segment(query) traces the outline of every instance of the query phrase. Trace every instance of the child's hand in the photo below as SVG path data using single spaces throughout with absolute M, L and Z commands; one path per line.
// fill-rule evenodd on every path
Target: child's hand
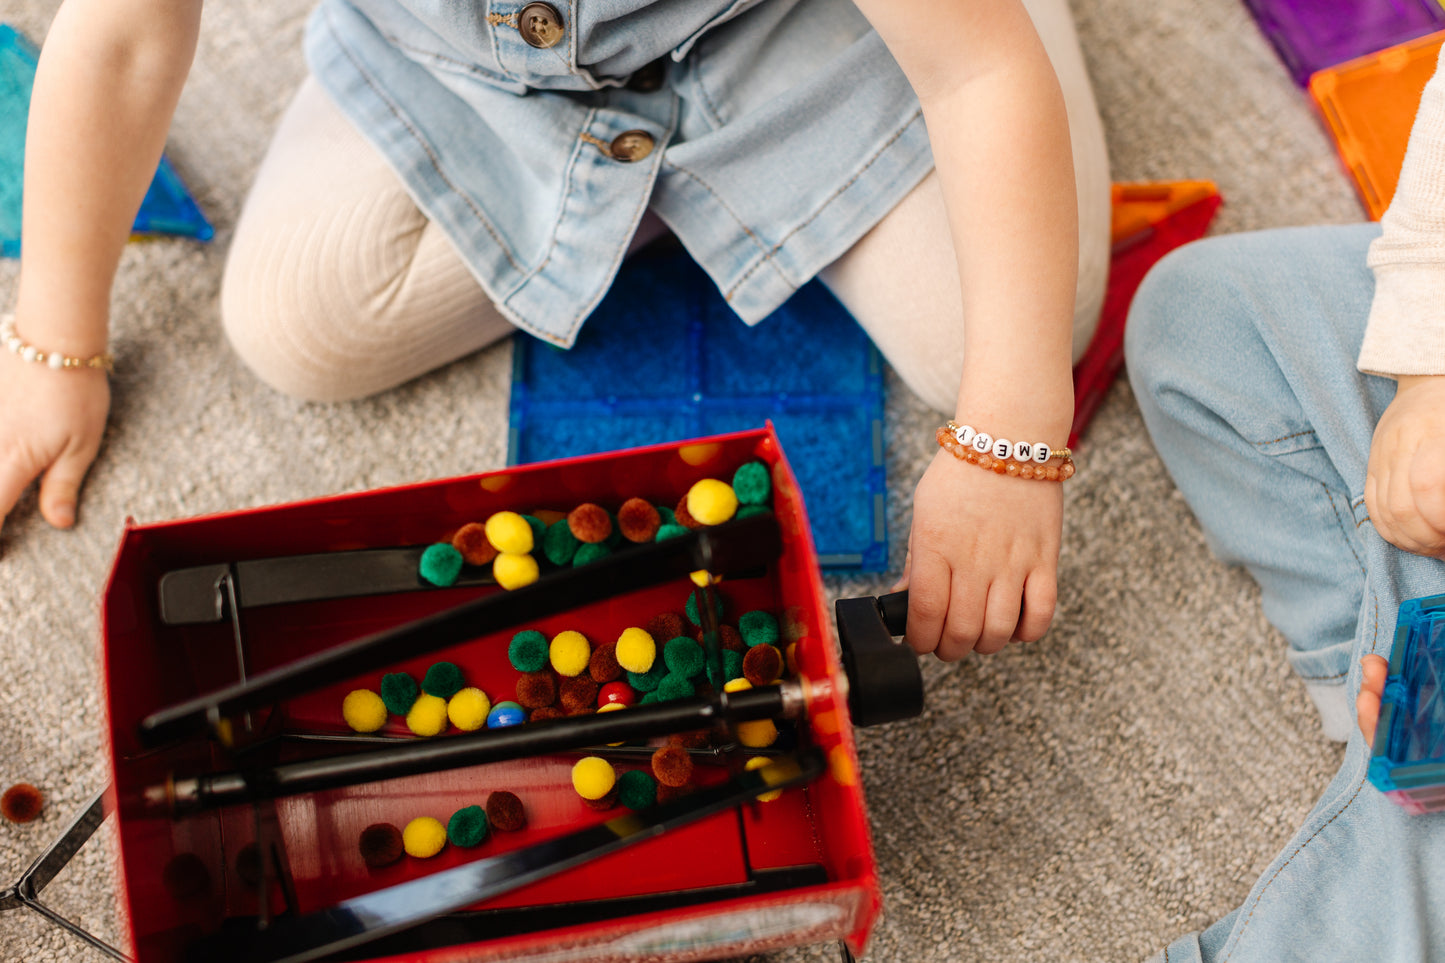
M 1383 656 L 1373 654 L 1365 656 L 1361 661 L 1362 673 L 1361 688 L 1357 696 L 1357 712 L 1358 722 L 1367 745 L 1373 745 L 1388 669 L 1388 662 Z
M 940 449 L 915 490 L 908 559 L 898 588 L 909 587 L 910 599 L 906 640 L 919 654 L 933 652 L 944 661 L 958 660 L 974 650 L 985 654 L 1000 651 L 1010 640 L 1033 641 L 1041 637 L 1050 625 L 1056 602 L 1056 577 L 1062 526 L 1062 491 L 1059 483 L 1009 478 L 963 462 Z
M 52 525 L 63 529 L 74 523 L 79 488 L 99 449 L 111 399 L 106 375 L 99 370 L 53 371 L 44 365 L 26 362 L 7 351 L 0 350 L 0 527 L 29 483 L 41 474 L 40 513 Z
M 1445 376 L 1401 376 L 1396 395 L 1380 419 L 1373 436 L 1365 486 L 1365 501 L 1372 521 L 1381 536 L 1403 550 L 1426 556 L 1445 557 Z

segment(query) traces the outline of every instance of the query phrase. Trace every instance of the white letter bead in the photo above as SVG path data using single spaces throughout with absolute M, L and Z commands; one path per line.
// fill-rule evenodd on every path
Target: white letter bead
M 1027 462 L 1031 460 L 1033 456 L 1033 446 L 1025 442 L 1018 442 L 1013 445 L 1011 456 L 1014 460 L 1022 462 Z
M 970 444 L 977 433 L 971 426 L 963 425 L 957 427 L 954 432 L 955 439 L 962 445 L 966 446 Z
M 993 443 L 993 437 L 984 432 L 979 432 L 974 437 L 972 444 L 973 449 L 980 453 L 988 453 L 992 449 Z
M 1035 443 L 1032 460 L 1040 464 L 1047 463 L 1050 459 L 1050 447 L 1046 442 Z
M 992 450 L 993 455 L 999 459 L 1007 459 L 1010 455 L 1012 451 L 1012 443 L 1006 439 L 1000 438 L 994 442 Z

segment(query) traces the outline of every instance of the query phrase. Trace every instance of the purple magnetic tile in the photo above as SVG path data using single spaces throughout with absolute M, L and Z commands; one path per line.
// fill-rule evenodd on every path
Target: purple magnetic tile
M 1304 87 L 1314 72 L 1445 28 L 1445 9 L 1436 0 L 1246 0 L 1246 4 L 1298 83 Z

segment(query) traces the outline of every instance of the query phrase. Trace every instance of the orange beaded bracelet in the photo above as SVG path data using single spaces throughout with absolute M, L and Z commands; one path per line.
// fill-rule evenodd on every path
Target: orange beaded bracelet
M 1011 477 L 1052 481 L 1063 481 L 1073 476 L 1077 470 L 1069 449 L 1048 449 L 1050 458 L 1058 457 L 1063 460 L 1058 464 L 1038 464 L 1034 460 L 1022 461 L 1009 457 L 1000 458 L 989 452 L 980 452 L 973 446 L 962 443 L 955 434 L 956 427 L 952 423 L 937 428 L 936 439 L 939 445 L 960 460 Z

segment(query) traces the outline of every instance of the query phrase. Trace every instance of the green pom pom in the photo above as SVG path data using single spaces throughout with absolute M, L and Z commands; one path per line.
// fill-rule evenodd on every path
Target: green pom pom
M 611 529 L 607 538 L 601 543 L 610 549 L 614 549 L 620 545 L 624 540 L 616 514 L 612 512 L 608 512 L 608 516 L 611 523 Z
M 522 514 L 521 516 L 528 524 L 532 530 L 534 547 L 542 544 L 546 532 L 548 528 L 547 524 L 537 517 L 532 515 Z
M 534 630 L 524 630 L 516 634 L 509 645 L 508 656 L 513 667 L 522 672 L 532 672 L 539 671 L 547 665 L 549 660 L 549 641 L 541 632 Z
M 600 543 L 583 543 L 578 546 L 573 558 L 573 566 L 583 566 L 613 553 L 605 541 Z
M 664 660 L 669 671 L 689 679 L 694 678 L 704 670 L 704 655 L 701 646 L 691 638 L 680 636 L 667 641 L 664 647 Z
M 438 543 L 430 546 L 422 553 L 419 565 L 419 574 L 422 579 L 435 586 L 446 587 L 454 584 L 460 573 L 463 565 L 463 558 L 460 552 L 449 543 Z
M 672 508 L 662 505 L 656 505 L 655 507 L 660 517 L 662 525 L 676 525 L 676 516 L 675 512 Z
M 434 664 L 426 671 L 421 687 L 423 692 L 444 699 L 449 699 L 466 686 L 461 671 L 454 663 L 442 661 Z
M 653 704 L 657 703 L 659 700 L 657 691 L 648 691 L 650 692 L 645 692 L 639 700 L 639 705 Z
M 690 697 L 696 695 L 696 689 L 691 679 L 679 673 L 668 673 L 660 682 L 656 691 L 659 701 L 668 701 Z
M 654 539 L 655 542 L 660 542 L 670 538 L 679 537 L 689 534 L 689 529 L 674 522 L 666 522 L 661 525 Z
M 693 625 L 701 626 L 696 599 L 697 593 L 689 593 L 685 606 L 685 611 L 688 619 Z M 718 621 L 722 620 L 724 609 L 724 604 L 720 594 L 715 592 L 714 596 L 715 602 L 715 616 Z
M 627 672 L 629 683 L 633 688 L 640 692 L 649 693 L 657 689 L 662 679 L 667 675 L 668 671 L 663 659 L 656 659 L 648 672 L 644 673 Z
M 743 653 L 737 651 L 725 650 L 723 656 L 724 673 L 727 681 L 731 681 L 744 675 L 743 667 L 744 657 Z
M 766 505 L 741 505 L 738 510 L 735 517 L 741 519 L 762 515 L 771 514 L 771 508 Z
M 767 467 L 761 462 L 753 461 L 740 466 L 733 476 L 732 485 L 739 502 L 745 505 L 764 505 L 771 495 L 771 481 Z
M 654 778 L 644 770 L 628 770 L 619 775 L 616 785 L 619 794 L 618 800 L 621 805 L 632 810 L 641 810 L 656 804 L 657 783 Z
M 420 693 L 417 683 L 409 674 L 402 672 L 383 675 L 380 687 L 380 695 L 388 711 L 393 714 L 403 716 L 410 712 Z
M 553 565 L 562 566 L 570 564 L 580 544 L 579 540 L 573 535 L 567 520 L 564 518 L 548 527 L 542 541 L 544 555 Z
M 452 815 L 447 826 L 447 837 L 452 844 L 461 847 L 472 847 L 480 844 L 486 838 L 488 831 L 488 820 L 485 812 L 479 805 L 472 805 L 459 810 Z
M 779 638 L 779 628 L 776 618 L 766 611 L 755 610 L 743 614 L 739 620 L 738 629 L 745 643 L 750 647 L 762 644 L 777 645 Z

